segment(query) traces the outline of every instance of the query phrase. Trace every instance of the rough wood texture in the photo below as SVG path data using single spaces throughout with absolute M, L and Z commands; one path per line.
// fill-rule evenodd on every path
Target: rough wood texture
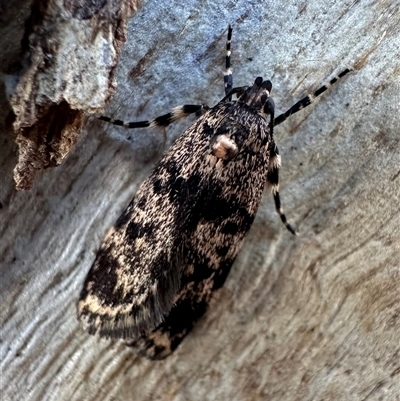
M 94 0 L 89 1 L 71 0 L 33 0 L 29 16 L 26 20 L 20 51 L 21 56 L 19 69 L 16 64 L 7 66 L 20 78 L 10 98 L 14 118 L 13 127 L 16 136 L 15 140 L 19 147 L 19 159 L 14 171 L 14 177 L 17 189 L 30 189 L 38 171 L 61 164 L 78 139 L 83 123 L 84 112 L 99 111 L 114 92 L 113 77 L 119 54 L 125 38 L 127 20 L 137 8 L 138 0 Z M 10 18 L 16 17 L 17 10 L 12 4 L 4 7 L 6 16 Z M 4 21 L 7 28 L 10 21 Z
M 76 304 L 81 286 L 103 236 L 162 153 L 163 135 L 153 131 L 127 131 L 89 120 L 86 134 L 61 166 L 39 174 L 31 192 L 14 193 L 11 172 L 18 158 L 12 138 L 1 133 L 0 243 L 1 283 L 1 393 L 4 400 L 87 400 L 318 400 L 400 400 L 400 121 L 399 2 L 365 0 L 333 4 L 327 0 L 296 2 L 221 2 L 146 2 L 130 22 L 128 38 L 117 73 L 118 90 L 106 112 L 121 119 L 142 119 L 156 116 L 181 103 L 214 103 L 223 96 L 222 74 L 227 23 L 234 23 L 232 60 L 235 86 L 251 83 L 258 74 L 271 79 L 274 85 L 273 94 L 279 113 L 333 74 L 348 66 L 358 67 L 314 104 L 277 128 L 275 136 L 283 158 L 281 196 L 286 213 L 302 234 L 294 239 L 278 221 L 271 195 L 266 192 L 260 211 L 218 302 L 171 357 L 161 362 L 150 362 L 137 357 L 122 344 L 94 339 L 79 328 L 76 317 Z M 167 147 L 185 124 L 169 129 Z M 14 47 L 5 44 L 4 49 L 15 52 Z M 0 100 L 4 110 L 8 102 Z

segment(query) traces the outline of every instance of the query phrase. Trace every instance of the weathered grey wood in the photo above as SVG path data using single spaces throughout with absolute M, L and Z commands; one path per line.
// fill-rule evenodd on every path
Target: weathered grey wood
M 400 3 L 368 0 L 334 4 L 325 0 L 302 2 L 221 2 L 146 2 L 130 22 L 128 38 L 117 73 L 118 90 L 107 111 L 111 116 L 134 120 L 154 117 L 179 104 L 205 102 L 211 105 L 223 96 L 222 74 L 227 23 L 234 23 L 233 60 L 235 85 L 250 84 L 257 75 L 271 78 L 277 111 L 282 111 L 335 73 L 350 65 L 358 68 L 324 95 L 318 102 L 278 127 L 275 135 L 283 158 L 281 195 L 286 214 L 302 234 L 294 239 L 279 222 L 267 190 L 260 211 L 217 303 L 171 357 L 158 363 L 142 360 L 121 344 L 95 339 L 78 328 L 76 305 L 80 288 L 102 238 L 162 153 L 163 135 L 153 131 L 127 131 L 89 120 L 86 125 L 87 131 L 63 165 L 39 175 L 31 192 L 13 192 L 12 170 L 17 159 L 12 139 L 1 133 L 0 244 L 1 284 L 1 395 L 7 400 L 177 400 L 400 400 L 400 71 L 399 50 Z M 168 129 L 168 145 L 185 124 Z

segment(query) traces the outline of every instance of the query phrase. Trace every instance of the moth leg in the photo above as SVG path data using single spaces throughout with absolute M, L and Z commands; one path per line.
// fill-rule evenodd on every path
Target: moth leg
M 268 168 L 267 178 L 267 182 L 272 185 L 272 191 L 274 199 L 275 205 L 276 210 L 280 217 L 282 222 L 286 227 L 292 234 L 297 235 L 296 230 L 289 224 L 281 206 L 279 191 L 279 169 L 281 164 L 281 160 L 278 148 L 273 141 L 270 146 L 270 156 Z
M 168 113 L 149 121 L 149 120 L 134 122 L 125 122 L 121 120 L 115 119 L 105 116 L 99 117 L 100 120 L 105 121 L 109 123 L 127 128 L 135 128 L 156 127 L 165 128 L 170 124 L 178 120 L 186 117 L 190 115 L 195 113 L 199 116 L 209 109 L 208 105 L 202 104 L 200 105 L 186 105 L 178 106 L 172 109 L 172 111 Z
M 233 82 L 231 66 L 231 62 L 230 58 L 231 54 L 231 44 L 232 28 L 230 24 L 228 27 L 228 32 L 226 46 L 226 55 L 225 68 L 224 79 L 225 95 L 228 95 L 231 91 L 233 86 Z M 231 98 L 229 98 L 230 102 Z
M 296 103 L 284 113 L 275 118 L 274 122 L 274 126 L 281 124 L 284 121 L 291 115 L 292 115 L 311 104 L 313 101 L 335 83 L 339 78 L 343 77 L 354 69 L 348 68 L 343 71 L 337 76 L 333 78 L 326 84 L 322 86 L 318 89 L 312 94 L 307 95 L 307 96 Z

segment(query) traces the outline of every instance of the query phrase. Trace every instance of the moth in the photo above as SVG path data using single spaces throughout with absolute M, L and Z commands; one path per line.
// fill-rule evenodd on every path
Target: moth
M 84 283 L 78 306 L 78 316 L 87 332 L 103 337 L 123 339 L 140 354 L 152 359 L 161 359 L 173 352 L 206 310 L 224 283 L 244 239 L 254 220 L 265 187 L 268 183 L 272 188 L 276 209 L 283 223 L 292 234 L 296 234 L 282 210 L 278 188 L 279 182 L 280 155 L 274 139 L 274 127 L 309 104 L 331 85 L 350 71 L 348 68 L 327 84 L 298 102 L 285 113 L 275 118 L 273 101 L 270 95 L 272 87 L 271 81 L 257 77 L 252 85 L 234 88 L 230 63 L 232 29 L 229 25 L 226 49 L 225 97 L 213 107 L 202 105 L 187 105 L 174 108 L 171 112 L 153 120 L 128 123 L 106 117 L 100 119 L 129 128 L 156 126 L 165 127 L 178 119 L 194 113 L 203 114 L 173 144 L 140 187 L 136 195 L 104 240 Z M 234 94 L 238 100 L 231 100 Z

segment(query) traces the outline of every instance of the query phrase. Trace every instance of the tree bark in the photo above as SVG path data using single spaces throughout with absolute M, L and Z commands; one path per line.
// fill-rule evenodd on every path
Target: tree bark
M 16 63 L 6 66 L 18 75 L 18 82 L 10 98 L 13 114 L 13 130 L 16 136 L 15 140 L 19 147 L 19 159 L 14 171 L 14 177 L 17 189 L 30 189 L 38 171 L 61 164 L 78 139 L 83 123 L 84 112 L 99 111 L 113 93 L 114 87 L 112 79 L 120 50 L 125 39 L 126 21 L 138 7 L 138 0 L 46 0 L 35 0 L 31 5 L 29 17 L 25 21 L 19 60 L 20 68 Z M 14 10 L 10 5 L 4 7 L 12 19 Z
M 127 38 L 115 74 L 117 89 L 104 114 L 127 121 L 151 119 L 182 103 L 213 105 L 222 98 L 226 32 L 229 23 L 233 24 L 232 55 L 234 86 L 251 85 L 257 76 L 271 79 L 277 115 L 346 67 L 356 68 L 309 106 L 276 128 L 275 137 L 282 157 L 281 196 L 287 218 L 301 233 L 296 239 L 281 225 L 268 190 L 255 220 L 219 298 L 171 357 L 159 362 L 145 361 L 120 342 L 95 339 L 80 328 L 75 314 L 80 290 L 101 241 L 163 152 L 193 119 L 168 127 L 166 142 L 162 132 L 151 130 L 128 130 L 82 117 L 85 111 L 99 110 L 110 95 L 114 77 L 110 70 L 101 75 L 102 89 L 87 91 L 76 85 L 79 108 L 55 84 L 63 81 L 73 91 L 73 84 L 58 70 L 44 68 L 41 73 L 51 93 L 63 93 L 46 103 L 48 110 L 55 105 L 78 111 L 85 131 L 59 167 L 38 173 L 30 191 L 15 192 L 12 171 L 21 158 L 6 121 L 22 83 L 12 77 L 22 49 L 32 4 L 23 0 L 2 5 L 1 63 L 6 83 L 1 89 L 0 201 L 1 335 L 1 392 L 4 400 L 97 400 L 385 400 L 400 401 L 400 72 L 399 49 L 400 3 L 369 0 L 334 5 L 326 0 L 302 2 L 167 2 L 146 1 L 129 22 Z M 40 98 L 38 75 L 31 75 L 30 110 L 37 110 Z M 54 60 L 65 46 L 68 35 L 55 36 Z M 45 113 L 40 118 L 42 129 L 34 131 L 40 137 L 54 118 Z M 79 82 L 93 84 L 100 75 L 95 69 Z M 53 32 L 60 32 L 59 20 L 54 20 L 55 26 L 45 39 L 51 42 Z M 89 65 L 84 56 L 75 68 Z M 105 38 L 102 45 L 112 46 Z

